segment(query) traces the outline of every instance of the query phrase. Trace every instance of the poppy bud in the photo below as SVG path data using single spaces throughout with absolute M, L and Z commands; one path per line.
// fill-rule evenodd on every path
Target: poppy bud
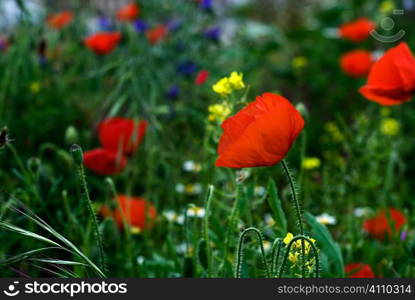
M 70 149 L 70 152 L 74 160 L 77 165 L 77 166 L 81 166 L 83 162 L 83 153 L 82 149 L 79 145 L 75 144 L 73 144 Z
M 65 132 L 65 140 L 67 144 L 74 144 L 78 142 L 79 138 L 78 133 L 75 127 L 73 126 L 68 126 Z

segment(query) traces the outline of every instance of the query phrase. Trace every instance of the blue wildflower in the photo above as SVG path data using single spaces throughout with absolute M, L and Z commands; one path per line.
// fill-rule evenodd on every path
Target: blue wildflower
M 180 89 L 179 91 L 179 87 L 176 85 L 174 85 L 170 87 L 166 94 L 167 98 L 171 99 L 172 100 L 177 99 L 179 95 Z
M 186 61 L 178 65 L 177 71 L 181 74 L 185 75 L 186 76 L 190 76 L 194 74 L 196 72 L 197 68 L 196 64 L 190 61 Z
M 143 21 L 139 19 L 135 20 L 133 24 L 135 29 L 140 33 L 144 33 L 149 27 L 149 25 Z

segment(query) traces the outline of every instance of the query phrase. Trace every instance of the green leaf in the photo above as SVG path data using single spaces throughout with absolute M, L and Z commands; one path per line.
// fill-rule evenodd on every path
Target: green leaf
M 312 233 L 312 237 L 316 239 L 321 250 L 329 259 L 334 267 L 336 277 L 344 277 L 344 264 L 343 259 L 339 245 L 333 240 L 331 235 L 327 228 L 323 225 L 318 222 L 313 215 L 308 212 L 304 214 L 306 222 L 311 226 Z
M 207 248 L 207 244 L 205 240 L 204 239 L 200 239 L 198 245 L 197 252 L 198 260 L 200 264 L 204 269 L 205 270 L 207 270 L 208 266 Z
M 287 220 L 284 212 L 282 208 L 282 204 L 278 195 L 277 189 L 274 180 L 270 179 L 268 185 L 268 202 L 272 210 L 274 219 L 279 226 L 281 227 L 282 231 L 286 232 L 287 230 Z

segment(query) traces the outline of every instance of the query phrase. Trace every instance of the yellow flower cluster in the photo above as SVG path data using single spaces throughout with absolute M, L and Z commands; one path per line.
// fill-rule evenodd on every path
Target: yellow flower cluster
M 299 258 L 301 257 L 302 245 L 302 241 L 300 240 L 296 240 L 291 248 L 288 259 L 294 264 L 298 262 Z M 294 237 L 295 236 L 291 233 L 287 233 L 286 237 L 283 239 L 284 245 L 288 245 Z M 309 253 L 311 249 L 311 247 L 310 243 L 306 242 L 304 242 L 304 248 L 306 257 Z M 305 264 L 311 268 L 312 266 L 311 260 L 308 262 Z M 308 238 L 313 242 L 311 243 L 315 244 L 316 240 L 312 238 Z
M 307 157 L 302 161 L 302 165 L 303 169 L 309 170 L 313 169 L 318 168 L 320 167 L 321 163 L 320 159 L 316 157 Z
M 390 136 L 394 136 L 398 134 L 400 130 L 400 123 L 396 119 L 390 118 L 386 118 L 381 121 L 380 132 L 381 130 L 382 134 Z
M 293 57 L 291 64 L 293 69 L 300 69 L 304 67 L 308 64 L 308 59 L 306 57 L 302 56 L 298 56 L 294 58 Z
M 41 86 L 39 82 L 32 82 L 29 87 L 31 92 L 35 94 L 39 92 L 41 88 Z
M 243 74 L 241 73 L 236 72 L 232 72 L 229 77 L 225 77 L 221 79 L 216 83 L 212 86 L 213 91 L 218 94 L 222 96 L 226 96 L 230 94 L 235 90 L 239 90 L 245 88 L 245 85 L 243 79 Z
M 209 113 L 208 120 L 211 122 L 217 121 L 219 122 L 223 122 L 227 116 L 229 116 L 231 112 L 231 109 L 225 104 L 213 104 L 215 105 L 210 105 L 208 108 Z

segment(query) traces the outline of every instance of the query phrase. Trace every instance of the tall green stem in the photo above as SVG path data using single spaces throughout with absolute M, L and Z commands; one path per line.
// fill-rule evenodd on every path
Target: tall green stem
M 80 183 L 82 189 L 84 194 L 83 197 L 88 211 L 93 224 L 96 239 L 98 244 L 100 261 L 101 268 L 105 273 L 107 269 L 106 266 L 104 251 L 103 246 L 103 242 L 95 212 L 92 206 L 92 202 L 90 198 L 86 179 L 85 172 L 83 165 L 83 155 L 81 147 L 78 145 L 72 145 L 70 150 L 75 162 L 77 166 Z
M 210 243 L 209 232 L 209 217 L 211 204 L 213 196 L 214 188 L 213 184 L 208 187 L 207 199 L 205 205 L 204 227 L 203 230 L 204 238 L 206 245 L 207 268 L 207 275 L 208 279 L 212 275 L 211 264 L 212 264 Z
M 294 208 L 296 212 L 298 227 L 299 227 L 300 235 L 304 236 L 304 229 L 300 205 L 297 193 L 297 191 L 294 179 L 288 167 L 287 163 L 283 160 L 281 162 L 283 168 L 285 172 L 290 185 L 293 200 Z M 302 252 L 301 250 L 302 268 L 302 276 L 304 279 L 306 271 L 305 262 L 306 258 L 305 257 L 305 247 L 304 240 L 301 240 L 301 244 Z
M 290 185 L 293 202 L 296 213 L 297 220 L 300 233 L 302 236 L 304 233 L 303 221 L 302 218 L 301 209 L 298 198 L 297 191 L 294 179 L 288 167 L 287 163 L 283 160 L 282 159 L 281 164 L 285 172 Z

